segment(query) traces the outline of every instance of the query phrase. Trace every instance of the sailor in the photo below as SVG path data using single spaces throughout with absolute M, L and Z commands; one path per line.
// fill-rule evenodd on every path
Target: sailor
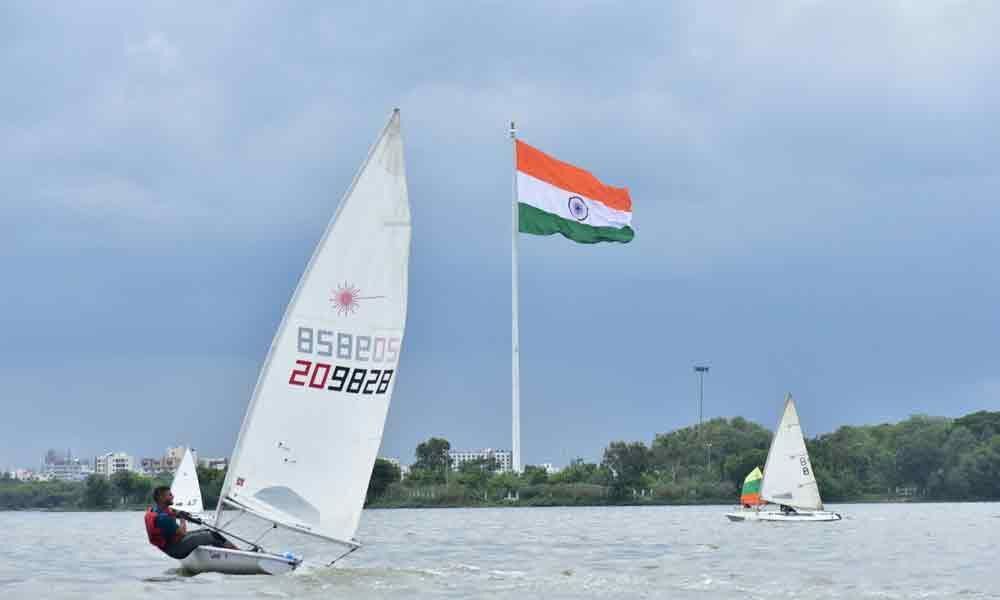
M 153 492 L 154 505 L 145 512 L 145 526 L 150 543 L 168 555 L 176 559 L 184 559 L 198 546 L 211 546 L 238 549 L 220 534 L 214 531 L 203 529 L 187 532 L 187 520 L 195 520 L 187 513 L 180 511 L 174 511 L 171 507 L 174 498 L 169 486 L 157 486 Z
M 790 506 L 782 504 L 781 503 L 780 508 L 781 512 L 787 515 L 795 514 L 796 513 L 795 509 Z

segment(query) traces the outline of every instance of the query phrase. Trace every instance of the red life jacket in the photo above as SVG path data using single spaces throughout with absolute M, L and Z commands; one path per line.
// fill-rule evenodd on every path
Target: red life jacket
M 168 545 L 168 541 L 163 533 L 157 525 L 156 520 L 160 513 L 155 506 L 151 506 L 144 515 L 145 524 L 149 542 L 153 545 L 162 550 Z M 167 508 L 164 513 L 174 517 L 173 509 Z

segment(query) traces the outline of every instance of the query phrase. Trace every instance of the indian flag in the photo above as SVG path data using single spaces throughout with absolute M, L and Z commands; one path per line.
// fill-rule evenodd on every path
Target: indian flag
M 759 467 L 755 467 L 747 476 L 744 481 L 741 494 L 740 501 L 741 505 L 747 505 L 751 506 L 763 504 L 760 494 L 762 479 L 763 475 Z
M 558 233 L 571 240 L 582 243 L 595 243 L 605 241 L 630 242 L 635 234 L 631 227 L 632 205 L 628 190 L 605 185 L 589 172 L 556 159 L 525 143 L 518 140 L 516 144 L 517 166 L 517 186 L 520 232 L 538 235 L 550 235 Z

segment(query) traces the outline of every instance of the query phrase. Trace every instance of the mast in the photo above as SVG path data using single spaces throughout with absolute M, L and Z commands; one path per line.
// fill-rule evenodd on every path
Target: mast
M 517 159 L 516 130 L 515 123 L 511 120 L 509 131 L 513 152 L 512 203 L 512 468 L 515 473 L 521 473 L 520 432 L 519 359 L 519 329 L 518 325 L 519 313 L 518 278 L 518 243 L 519 219 L 517 177 Z

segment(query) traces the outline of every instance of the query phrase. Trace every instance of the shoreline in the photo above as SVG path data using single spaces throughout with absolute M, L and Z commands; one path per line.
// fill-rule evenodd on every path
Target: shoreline
M 365 507 L 364 510 L 457 509 L 466 508 L 484 509 L 497 508 L 513 509 L 526 508 L 611 508 L 634 507 L 680 507 L 699 506 L 727 508 L 739 507 L 739 502 L 707 501 L 705 502 L 671 503 L 662 502 L 579 504 L 550 504 L 542 503 L 534 504 L 509 502 L 469 504 L 419 504 L 384 506 L 374 505 Z M 839 505 L 891 504 L 959 504 L 1000 503 L 998 499 L 963 499 L 959 500 L 939 499 L 854 499 L 828 502 L 824 504 Z M 130 506 L 118 508 L 95 508 L 77 507 L 55 508 L 0 508 L 0 513 L 32 512 L 39 513 L 85 513 L 144 512 L 148 506 Z M 207 507 L 205 511 L 213 511 L 216 509 Z

